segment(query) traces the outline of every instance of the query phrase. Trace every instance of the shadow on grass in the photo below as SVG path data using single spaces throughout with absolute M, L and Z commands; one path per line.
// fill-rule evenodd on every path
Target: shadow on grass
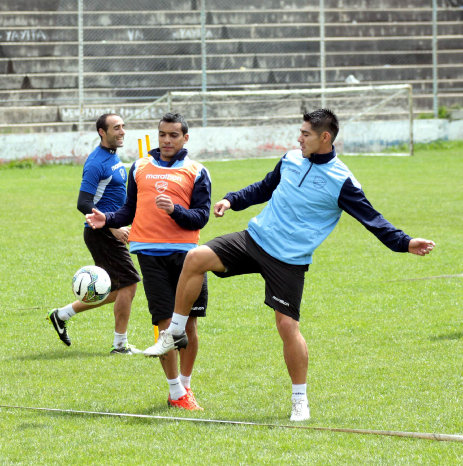
M 111 417 L 121 419 L 130 424 L 141 424 L 161 422 L 165 423 L 192 422 L 216 427 L 218 425 L 225 425 L 237 427 L 259 427 L 264 428 L 301 427 L 308 426 L 314 421 L 295 424 L 290 423 L 288 418 L 277 418 L 270 416 L 262 418 L 251 419 L 247 418 L 242 419 L 238 416 L 232 419 L 223 419 L 222 416 L 216 416 L 198 411 L 193 412 L 189 411 L 173 409 L 167 409 L 163 402 L 163 405 L 152 406 L 146 409 L 139 410 L 135 410 L 131 413 L 116 410 L 112 411 L 98 411 L 94 409 L 85 409 L 85 407 L 60 409 L 60 408 L 10 406 L 2 406 L 6 409 L 17 409 L 34 412 L 51 417 L 68 417 L 107 418 Z M 26 429 L 40 427 L 40 425 L 33 423 L 25 423 L 22 428 Z
M 164 420 L 169 421 L 169 419 L 164 419 L 172 417 L 174 422 L 179 418 L 187 418 L 184 420 L 194 419 L 194 422 L 203 422 L 208 424 L 231 425 L 247 425 L 247 423 L 254 424 L 261 427 L 276 428 L 290 424 L 289 415 L 281 417 L 273 416 L 256 417 L 256 418 L 242 416 L 238 413 L 230 419 L 228 419 L 222 415 L 215 413 L 208 412 L 207 407 L 205 411 L 188 411 L 181 409 L 169 409 L 163 403 L 162 406 L 157 405 L 143 410 L 137 410 L 136 414 L 150 416 L 161 416 Z M 301 425 L 309 425 L 311 421 L 301 423 Z M 137 418 L 132 419 L 137 421 Z
M 463 338 L 463 332 L 453 332 L 455 333 L 446 334 L 430 337 L 430 340 L 433 341 L 452 340 L 458 340 Z
M 55 351 L 53 352 L 41 353 L 37 353 L 20 356 L 13 356 L 6 359 L 21 361 L 29 361 L 52 360 L 78 359 L 82 359 L 98 357 L 105 357 L 114 358 L 114 355 L 106 354 L 99 352 L 77 351 L 73 351 L 59 352 Z

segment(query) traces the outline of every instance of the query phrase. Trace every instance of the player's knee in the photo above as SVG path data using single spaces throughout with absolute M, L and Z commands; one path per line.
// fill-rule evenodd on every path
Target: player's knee
M 125 303 L 128 307 L 129 311 L 132 302 L 135 296 L 136 290 L 136 283 L 119 289 L 111 293 L 105 301 L 105 303 L 116 302 L 121 303 Z
M 118 293 L 123 294 L 133 301 L 134 298 L 136 293 L 137 283 L 135 283 L 133 284 L 128 286 L 120 289 Z
M 202 246 L 193 249 L 188 252 L 183 265 L 183 270 L 187 273 L 204 273 L 208 271 L 209 255 L 210 249 Z
M 291 337 L 295 334 L 300 333 L 299 328 L 299 323 L 291 317 L 280 313 L 276 310 L 276 322 L 277 328 L 282 338 Z
M 137 285 L 137 283 L 133 283 L 135 284 L 130 285 L 130 291 L 132 299 L 133 299 L 136 293 Z

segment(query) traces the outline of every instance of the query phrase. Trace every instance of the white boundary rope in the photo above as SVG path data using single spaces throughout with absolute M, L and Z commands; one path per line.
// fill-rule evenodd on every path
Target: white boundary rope
M 129 418 L 150 419 L 173 421 L 181 421 L 202 423 L 225 424 L 231 425 L 250 426 L 274 428 L 292 429 L 335 432 L 346 433 L 400 437 L 440 441 L 459 442 L 463 442 L 463 435 L 453 434 L 427 433 L 377 430 L 344 428 L 321 427 L 300 425 L 283 425 L 242 421 L 221 420 L 196 418 L 162 416 L 138 414 L 105 412 L 76 410 L 53 408 L 14 406 L 5 405 L 0 405 L 0 408 L 7 409 L 15 409 L 65 413 L 72 414 L 119 417 Z

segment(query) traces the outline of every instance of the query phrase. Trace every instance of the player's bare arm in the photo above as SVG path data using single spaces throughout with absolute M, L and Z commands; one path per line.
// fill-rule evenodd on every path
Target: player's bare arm
M 231 205 L 229 201 L 226 199 L 222 199 L 221 201 L 217 202 L 214 206 L 214 213 L 215 217 L 223 217 L 226 210 L 230 209 Z

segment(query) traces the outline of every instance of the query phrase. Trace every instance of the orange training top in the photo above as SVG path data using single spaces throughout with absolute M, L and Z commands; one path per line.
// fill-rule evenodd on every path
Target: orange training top
M 182 166 L 176 167 L 162 167 L 154 164 L 152 157 L 138 159 L 135 174 L 135 179 L 137 186 L 137 200 L 136 211 L 129 237 L 129 242 L 156 243 L 191 243 L 198 244 L 200 234 L 199 230 L 188 230 L 181 227 L 163 210 L 156 207 L 155 198 L 160 194 L 165 194 L 171 197 L 174 204 L 178 204 L 188 209 L 190 205 L 191 196 L 197 175 L 202 165 L 188 158 Z

